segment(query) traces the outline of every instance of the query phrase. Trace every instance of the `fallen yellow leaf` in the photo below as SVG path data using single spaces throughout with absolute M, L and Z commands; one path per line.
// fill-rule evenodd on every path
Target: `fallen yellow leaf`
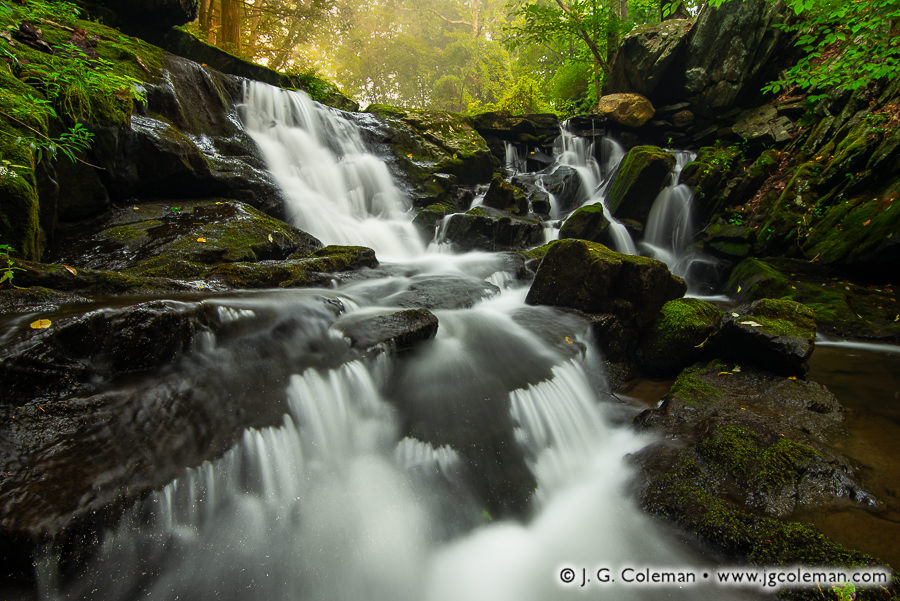
M 274 241 L 273 235 L 271 233 L 269 234 L 268 235 L 268 241 L 271 243 L 275 242 Z
M 863 226 L 868 226 L 871 222 L 871 218 L 863 223 Z
M 52 323 L 49 319 L 39 319 L 29 324 L 32 329 L 45 329 L 50 327 Z
M 198 237 L 197 242 L 202 243 L 204 243 L 208 241 L 204 238 L 199 238 Z
M 76 269 L 67 265 L 63 265 L 64 268 L 70 273 L 74 276 L 78 275 Z
M 568 336 L 566 336 L 565 339 L 566 342 L 570 344 L 573 344 L 574 342 L 574 340 Z

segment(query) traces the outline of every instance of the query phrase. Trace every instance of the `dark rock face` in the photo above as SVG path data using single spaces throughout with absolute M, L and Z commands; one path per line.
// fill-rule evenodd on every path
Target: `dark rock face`
M 717 8 L 706 4 L 692 24 L 689 19 L 675 19 L 638 27 L 625 37 L 612 63 L 610 76 L 604 88 L 604 93 L 632 92 L 645 95 L 657 106 L 673 105 L 688 102 L 690 112 L 706 118 L 714 118 L 734 107 L 759 96 L 759 89 L 764 82 L 773 78 L 792 56 L 791 41 L 773 26 L 785 22 L 786 7 L 782 4 L 756 0 L 744 2 L 727 2 Z
M 490 208 L 477 207 L 465 213 L 454 214 L 448 217 L 443 230 L 444 239 L 450 242 L 456 247 L 463 250 L 475 250 L 498 251 L 525 249 L 536 245 L 543 241 L 543 225 L 537 220 L 515 217 Z
M 610 189 L 607 205 L 612 213 L 619 218 L 636 220 L 642 222 L 646 219 L 657 196 L 666 184 L 670 173 L 676 162 L 674 155 L 652 146 L 638 146 L 631 149 L 623 160 Z
M 690 19 L 671 19 L 655 24 L 648 24 L 637 26 L 623 38 L 610 67 L 610 74 L 603 87 L 604 94 L 634 92 L 652 98 L 656 96 L 657 89 L 666 79 L 671 77 L 670 67 L 685 47 L 691 23 Z
M 438 327 L 438 319 L 432 312 L 422 309 L 410 309 L 387 314 L 343 319 L 334 325 L 349 338 L 353 347 L 363 350 L 370 349 L 381 344 L 387 344 L 400 351 L 407 350 L 419 343 L 432 338 L 436 335 Z
M 581 240 L 560 240 L 549 248 L 538 269 L 525 303 L 575 308 L 586 313 L 614 313 L 641 328 L 651 322 L 665 302 L 682 296 L 687 289 L 684 281 L 670 273 L 664 263 L 648 258 L 617 253 L 602 245 Z
M 528 149 L 543 149 L 548 151 L 554 140 L 559 134 L 560 123 L 558 117 L 553 114 L 537 114 L 517 116 L 504 111 L 497 111 L 476 115 L 473 119 L 474 127 L 486 141 L 494 155 L 501 158 L 505 156 L 505 143 L 514 144 L 522 153 Z
M 596 242 L 606 245 L 611 245 L 608 229 L 610 224 L 604 214 L 602 205 L 598 203 L 581 207 L 572 213 L 563 224 L 560 230 L 559 239 L 574 238 Z
M 746 307 L 739 308 L 726 316 L 722 328 L 722 347 L 728 357 L 734 361 L 761 366 L 785 375 L 803 375 L 806 370 L 806 362 L 813 351 L 816 332 L 815 314 L 813 310 L 799 303 L 786 300 L 761 299 Z

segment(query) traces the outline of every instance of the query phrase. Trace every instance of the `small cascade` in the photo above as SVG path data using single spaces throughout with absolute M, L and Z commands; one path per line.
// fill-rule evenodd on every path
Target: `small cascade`
M 564 166 L 572 168 L 577 172 L 581 180 L 584 197 L 576 206 L 599 204 L 603 207 L 603 212 L 608 222 L 614 250 L 628 254 L 637 254 L 637 249 L 626 227 L 614 217 L 607 207 L 605 201 L 612 178 L 625 154 L 621 146 L 613 140 L 605 138 L 601 141 L 601 163 L 594 158 L 594 143 L 577 136 L 563 126 L 556 150 L 556 166 Z M 555 205 L 553 217 L 562 217 Z
M 373 247 L 380 258 L 402 259 L 416 256 L 425 250 L 408 214 L 410 207 L 408 200 L 395 185 L 385 163 L 365 149 L 357 126 L 340 112 L 315 103 L 305 93 L 285 90 L 250 80 L 245 84 L 244 101 L 240 114 L 245 128 L 261 150 L 270 171 L 284 194 L 287 214 L 294 224 L 328 244 L 351 244 Z
M 515 145 L 509 142 L 504 142 L 505 152 L 504 164 L 507 171 L 510 175 L 527 172 L 527 159 L 521 158 Z
M 696 229 L 693 204 L 694 194 L 689 186 L 678 183 L 681 172 L 684 166 L 695 158 L 695 153 L 680 151 L 671 151 L 676 157 L 676 165 L 669 177 L 669 182 L 656 198 L 648 216 L 640 248 L 643 254 L 663 261 L 673 273 L 685 279 L 692 290 L 700 284 L 692 274 L 699 264 L 714 264 L 712 259 L 703 255 L 693 247 Z

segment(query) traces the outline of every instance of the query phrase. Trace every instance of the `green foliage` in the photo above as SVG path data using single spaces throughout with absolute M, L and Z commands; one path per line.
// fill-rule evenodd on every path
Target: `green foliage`
M 15 270 L 22 271 L 23 269 L 17 266 L 12 258 L 11 259 L 10 253 L 16 252 L 14 248 L 7 244 L 0 244 L 0 289 L 6 284 L 12 285 Z

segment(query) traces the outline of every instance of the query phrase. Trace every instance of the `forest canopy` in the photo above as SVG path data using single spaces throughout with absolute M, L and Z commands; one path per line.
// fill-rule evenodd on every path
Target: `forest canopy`
M 693 0 L 366 0 L 200 0 L 199 19 L 188 28 L 202 39 L 248 59 L 285 72 L 316 73 L 333 81 L 363 104 L 373 102 L 474 113 L 502 109 L 518 113 L 551 111 L 563 115 L 589 110 L 597 100 L 618 40 L 636 25 L 696 14 L 703 3 Z M 795 86 L 816 98 L 835 85 L 855 89 L 873 79 L 900 74 L 900 0 L 790 0 L 786 2 L 797 16 L 787 27 L 805 54 L 800 63 L 766 88 L 774 94 Z M 714 6 L 725 0 L 710 0 Z

